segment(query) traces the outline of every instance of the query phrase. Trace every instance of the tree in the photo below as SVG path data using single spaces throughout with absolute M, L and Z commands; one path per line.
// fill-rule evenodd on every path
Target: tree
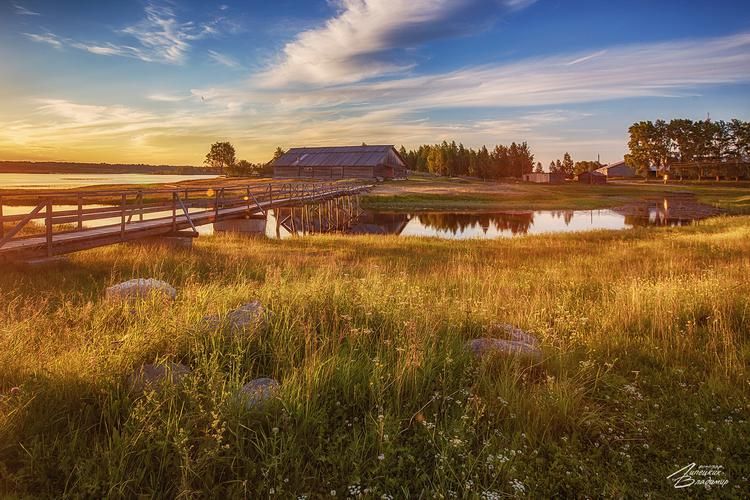
M 575 162 L 574 171 L 576 175 L 587 172 L 591 172 L 603 166 L 597 161 L 579 161 Z
M 280 147 L 277 147 L 272 158 L 271 163 L 277 160 L 283 156 L 286 152 L 285 150 Z
M 534 172 L 537 173 L 543 173 L 543 167 L 541 162 L 537 162 Z
M 575 173 L 574 167 L 574 163 L 569 153 L 565 151 L 561 165 L 562 169 L 561 171 L 565 174 L 567 178 L 572 178 Z
M 204 163 L 213 168 L 218 168 L 223 176 L 224 168 L 229 167 L 234 165 L 236 161 L 235 149 L 230 142 L 217 142 L 212 144 L 211 148 L 205 159 Z
M 640 175 L 642 175 L 647 179 L 649 175 L 649 169 L 651 165 L 659 166 L 664 158 L 668 157 L 669 149 L 668 135 L 666 133 L 666 126 L 656 125 L 650 121 L 641 121 L 630 126 L 628 130 L 630 137 L 628 144 L 629 150 L 629 154 L 624 155 L 626 163 L 635 167 Z

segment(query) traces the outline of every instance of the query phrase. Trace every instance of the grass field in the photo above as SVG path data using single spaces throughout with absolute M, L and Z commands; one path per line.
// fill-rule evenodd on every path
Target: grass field
M 453 241 L 375 236 L 319 236 L 282 241 L 219 237 L 199 237 L 192 252 L 120 245 L 78 254 L 63 268 L 31 271 L 3 270 L 0 282 L 0 494 L 37 497 L 299 497 L 435 498 L 572 497 L 671 497 L 677 494 L 744 498 L 750 490 L 750 423 L 750 338 L 750 217 L 711 219 L 690 227 L 539 236 L 493 241 Z M 476 361 L 463 349 L 466 340 L 483 336 L 492 322 L 510 322 L 538 335 L 545 356 L 539 365 L 495 356 Z M 273 312 L 267 328 L 242 341 L 201 321 L 205 315 L 224 312 L 257 297 Z M 142 364 L 157 360 L 181 361 L 194 371 L 182 384 L 139 397 L 129 392 L 126 378 Z M 134 277 L 155 277 L 173 284 L 180 293 L 173 304 L 147 299 L 130 305 L 103 301 L 104 287 Z M 707 493 L 697 486 L 678 493 L 666 476 L 693 462 L 721 466 L 728 483 Z M 258 410 L 244 410 L 234 395 L 245 381 L 269 375 L 283 383 L 278 400 Z
M 515 182 L 500 182 L 415 176 L 405 181 L 392 181 L 378 186 L 364 201 L 365 207 L 386 210 L 495 210 L 596 209 L 616 207 L 649 200 L 661 202 L 664 197 L 691 195 L 697 202 L 715 206 L 730 214 L 750 214 L 750 182 L 698 182 L 670 183 L 634 181 L 615 181 L 603 186 L 584 185 L 572 182 L 562 185 L 550 185 Z

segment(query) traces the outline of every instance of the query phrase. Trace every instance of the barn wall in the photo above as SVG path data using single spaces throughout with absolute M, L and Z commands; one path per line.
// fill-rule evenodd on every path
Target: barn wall
M 361 178 L 370 179 L 376 176 L 373 167 L 366 166 L 310 167 L 296 167 L 274 166 L 274 177 L 279 178 L 304 178 L 327 179 L 356 178 Z

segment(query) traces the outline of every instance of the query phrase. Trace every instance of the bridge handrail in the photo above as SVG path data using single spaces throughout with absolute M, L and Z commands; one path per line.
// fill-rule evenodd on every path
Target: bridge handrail
M 177 228 L 178 210 L 182 210 L 193 229 L 192 216 L 213 211 L 218 219 L 220 210 L 247 205 L 249 211 L 259 210 L 265 213 L 263 204 L 283 200 L 290 203 L 302 203 L 330 195 L 356 194 L 372 186 L 358 181 L 332 182 L 277 182 L 189 187 L 161 188 L 139 188 L 116 190 L 94 190 L 82 191 L 64 190 L 39 193 L 29 198 L 29 194 L 21 192 L 8 194 L 0 193 L 0 249 L 10 241 L 37 237 L 37 234 L 27 235 L 19 234 L 24 227 L 34 220 L 44 219 L 47 245 L 50 255 L 54 235 L 84 230 L 83 223 L 87 221 L 109 219 L 120 219 L 117 223 L 103 225 L 98 227 L 120 226 L 123 239 L 127 226 L 136 215 L 140 223 L 147 214 L 171 212 L 171 216 L 158 217 L 150 220 L 159 221 L 171 219 L 173 227 Z M 3 215 L 3 201 L 14 198 L 33 199 L 37 206 L 25 214 Z M 76 229 L 55 231 L 54 227 L 64 224 L 76 224 Z M 77 209 L 54 210 L 55 205 L 77 205 Z M 151 195 L 172 195 L 155 201 L 146 201 Z M 18 223 L 13 227 L 6 229 L 6 223 Z M 205 209 L 201 212 L 190 213 L 190 209 Z M 199 192 L 201 196 L 189 198 Z

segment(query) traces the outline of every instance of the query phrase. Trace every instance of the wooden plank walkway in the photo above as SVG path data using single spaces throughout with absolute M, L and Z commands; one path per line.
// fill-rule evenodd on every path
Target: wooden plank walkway
M 77 210 L 63 209 L 55 211 L 55 206 L 66 205 L 61 200 L 70 200 L 71 192 L 48 194 L 26 215 L 2 216 L 2 199 L 0 207 L 0 259 L 23 260 L 66 254 L 92 248 L 158 236 L 197 236 L 196 227 L 220 221 L 265 215 L 269 209 L 321 203 L 338 198 L 351 198 L 370 189 L 371 185 L 337 183 L 333 184 L 276 184 L 190 189 L 125 191 L 86 191 L 85 196 L 88 200 L 120 198 L 122 205 L 90 208 L 94 201 L 82 202 L 80 196 Z M 45 221 L 44 234 L 17 236 L 29 222 L 40 219 Z M 120 223 L 94 227 L 85 227 L 84 222 L 118 218 Z M 157 214 L 168 211 L 167 216 L 144 220 L 144 214 Z M 77 224 L 75 229 L 53 230 L 63 224 Z M 165 201 L 144 202 L 154 196 Z M 17 224 L 9 230 L 6 225 L 10 222 Z

